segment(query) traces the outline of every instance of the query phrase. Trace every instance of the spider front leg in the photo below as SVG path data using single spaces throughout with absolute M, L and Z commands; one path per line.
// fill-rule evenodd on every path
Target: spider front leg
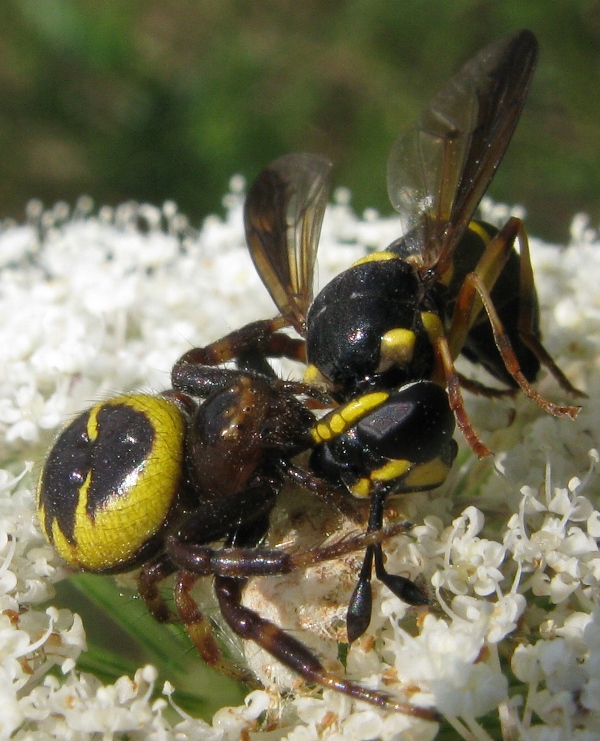
M 225 389 L 246 373 L 252 376 L 258 374 L 269 379 L 274 392 L 309 397 L 318 408 L 331 406 L 332 402 L 328 393 L 309 384 L 278 379 L 268 362 L 269 358 L 286 358 L 299 362 L 306 362 L 305 342 L 277 331 L 286 325 L 285 321 L 281 317 L 271 320 L 261 320 L 248 325 L 203 348 L 194 348 L 185 353 L 174 365 L 171 374 L 171 380 L 175 395 L 179 393 L 202 397 Z M 238 369 L 222 368 L 222 363 L 234 362 Z
M 178 614 L 188 634 L 205 662 L 223 674 L 243 683 L 254 689 L 260 689 L 264 686 L 251 670 L 235 663 L 224 656 L 213 632 L 212 626 L 209 620 L 199 608 L 197 602 L 190 593 L 198 578 L 196 574 L 181 569 L 177 574 L 176 582 L 174 590 L 174 599 Z
M 208 564 L 204 569 L 197 568 L 194 573 L 185 569 L 187 565 L 178 559 L 178 555 L 190 551 L 208 554 L 215 552 L 200 544 L 227 537 L 231 541 L 231 531 L 238 531 L 252 542 L 259 542 L 267 531 L 269 522 L 268 516 L 275 500 L 274 493 L 269 486 L 252 487 L 214 502 L 206 502 L 187 515 L 179 530 L 165 539 L 166 552 L 150 563 L 143 566 L 138 579 L 138 590 L 153 617 L 159 622 L 171 622 L 174 617 L 158 588 L 159 584 L 170 575 L 177 571 L 176 581 L 173 594 L 177 615 L 204 661 L 225 675 L 255 688 L 263 686 L 251 671 L 238 665 L 224 656 L 214 635 L 211 622 L 200 609 L 190 592 L 200 575 L 211 575 L 214 571 Z M 210 558 L 205 555 L 205 562 L 209 564 Z
M 247 581 L 251 576 L 281 575 L 325 561 L 338 559 L 347 554 L 366 548 L 369 552 L 374 548 L 381 558 L 381 543 L 399 534 L 407 532 L 413 526 L 406 522 L 342 538 L 333 543 L 293 554 L 281 550 L 261 548 L 247 544 L 260 542 L 268 526 L 268 520 L 262 519 L 241 525 L 230 541 L 237 540 L 246 546 L 232 545 L 217 549 L 187 540 L 191 537 L 201 538 L 203 529 L 212 530 L 213 525 L 203 515 L 204 508 L 200 508 L 179 533 L 166 538 L 167 554 L 152 568 L 145 568 L 140 579 L 140 591 L 155 617 L 164 621 L 167 608 L 158 595 L 157 582 L 178 568 L 174 597 L 178 614 L 188 633 L 205 661 L 225 674 L 255 687 L 259 682 L 251 672 L 238 666 L 224 657 L 214 637 L 210 623 L 200 610 L 190 593 L 198 577 L 214 575 L 218 578 Z M 277 643 L 277 651 L 288 649 L 290 644 L 308 651 L 302 644 L 280 631 L 285 640 Z M 393 581 L 403 578 L 385 574 Z M 407 580 L 403 580 L 412 585 L 413 591 L 418 589 Z M 209 520 L 215 515 L 211 511 Z
M 207 546 L 183 541 L 176 535 L 169 536 L 166 540 L 166 547 L 170 562 L 176 564 L 177 568 L 192 572 L 197 576 L 213 575 L 240 578 L 248 578 L 252 576 L 286 575 L 298 569 L 310 567 L 324 561 L 334 560 L 353 552 L 372 547 L 379 548 L 383 542 L 399 534 L 408 532 L 412 527 L 411 523 L 401 522 L 382 528 L 344 537 L 326 546 L 318 546 L 299 553 L 291 553 L 275 548 L 270 549 L 253 546 L 248 547 L 232 546 L 214 549 Z
M 138 576 L 138 592 L 144 601 L 149 612 L 156 621 L 160 623 L 165 623 L 172 622 L 174 617 L 169 607 L 158 588 L 160 583 L 162 582 L 177 570 L 171 559 L 165 554 L 163 554 L 149 563 L 144 564 Z
M 185 353 L 176 364 L 174 371 L 180 363 L 196 365 L 217 366 L 234 360 L 240 368 L 256 370 L 255 365 L 260 359 L 285 357 L 300 362 L 306 362 L 305 344 L 303 340 L 291 338 L 286 334 L 278 331 L 288 325 L 281 316 L 270 320 L 260 320 L 249 324 L 202 348 L 194 348 Z M 258 372 L 265 372 L 262 364 Z
M 361 501 L 348 496 L 348 492 L 346 488 L 337 487 L 303 468 L 287 461 L 280 461 L 280 467 L 285 474 L 289 481 L 312 493 L 328 505 L 332 507 L 348 519 L 357 524 L 364 525 L 368 519 Z
M 281 550 L 257 547 L 268 529 L 268 511 L 272 503 L 268 496 L 263 498 L 265 502 L 263 515 L 247 518 L 250 503 L 255 501 L 262 488 L 255 487 L 220 502 L 205 504 L 189 515 L 178 532 L 167 537 L 165 541 L 166 553 L 152 565 L 144 568 L 140 577 L 140 591 L 153 615 L 162 622 L 169 620 L 171 616 L 157 589 L 158 583 L 177 569 L 174 599 L 178 615 L 200 654 L 207 663 L 227 675 L 254 687 L 261 685 L 252 672 L 237 665 L 224 657 L 214 636 L 210 622 L 201 611 L 190 593 L 198 577 L 215 575 L 217 579 L 232 580 L 244 585 L 252 575 L 281 575 L 325 561 L 338 559 L 351 552 L 379 545 L 384 541 L 411 528 L 411 523 L 397 523 L 387 528 L 346 537 L 325 546 L 318 546 L 300 553 L 291 554 Z M 301 647 L 302 660 L 305 664 L 309 655 L 315 663 L 311 670 L 313 674 L 322 665 L 302 644 L 279 631 L 284 641 L 277 641 L 274 655 L 278 658 L 292 647 Z M 228 545 L 222 548 L 214 549 L 204 544 L 225 534 L 225 530 L 234 532 L 226 538 Z M 374 702 L 362 687 L 352 695 Z M 334 678 L 336 683 L 355 687 L 350 683 Z M 370 693 L 379 700 L 375 704 L 383 704 L 379 693 Z M 257 617 L 262 630 L 268 623 Z M 333 679 L 326 685 L 339 689 Z M 239 634 L 239 629 L 229 626 Z M 249 510 L 256 513 L 255 507 Z
M 256 612 L 244 606 L 241 601 L 243 590 L 247 580 L 229 577 L 215 577 L 215 593 L 223 616 L 230 628 L 243 639 L 253 641 L 287 667 L 294 671 L 305 680 L 342 693 L 385 709 L 436 722 L 441 719 L 436 710 L 416 706 L 396 699 L 384 692 L 369 689 L 327 671 L 321 662 L 305 645 L 270 621 L 263 618 Z

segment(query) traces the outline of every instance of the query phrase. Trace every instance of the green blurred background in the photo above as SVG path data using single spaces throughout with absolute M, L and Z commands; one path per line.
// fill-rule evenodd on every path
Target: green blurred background
M 540 38 L 541 59 L 521 124 L 490 192 L 495 199 L 527 206 L 531 231 L 548 239 L 565 241 L 571 214 L 582 209 L 591 214 L 593 224 L 600 222 L 600 3 L 583 0 L 528 1 L 405 0 L 8 0 L 0 3 L 0 216 L 23 217 L 26 200 L 36 196 L 49 205 L 60 199 L 72 202 L 81 194 L 91 195 L 97 204 L 114 204 L 130 198 L 158 203 L 173 198 L 196 225 L 207 213 L 218 210 L 230 176 L 238 171 L 251 179 L 272 157 L 297 149 L 327 153 L 336 164 L 335 181 L 350 186 L 357 211 L 371 205 L 388 214 L 384 163 L 395 136 L 466 59 L 495 37 L 519 27 L 530 27 Z

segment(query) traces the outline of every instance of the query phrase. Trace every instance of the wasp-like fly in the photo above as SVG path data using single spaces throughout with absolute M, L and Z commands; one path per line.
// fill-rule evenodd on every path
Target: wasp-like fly
M 523 29 L 500 38 L 479 52 L 425 107 L 417 123 L 400 136 L 389 155 L 387 178 L 390 200 L 401 216 L 404 234 L 384 251 L 372 253 L 340 274 L 312 299 L 313 272 L 332 165 L 323 157 L 296 153 L 277 159 L 259 175 L 248 193 L 245 211 L 246 233 L 254 263 L 284 319 L 305 338 L 308 369 L 304 381 L 323 385 L 340 405 L 313 427 L 312 470 L 336 485 L 343 484 L 356 497 L 371 497 L 369 530 L 381 529 L 385 501 L 390 494 L 433 488 L 443 482 L 457 452 L 452 435 L 455 420 L 472 449 L 481 457 L 490 453 L 475 431 L 464 408 L 461 387 L 490 397 L 520 388 L 541 407 L 553 415 L 575 417 L 579 407 L 559 406 L 540 395 L 531 385 L 543 364 L 566 391 L 580 396 L 541 344 L 539 310 L 526 234 L 521 220 L 513 217 L 499 230 L 472 217 L 500 162 L 516 127 L 536 64 L 537 43 L 533 33 Z M 370 583 L 373 561 L 377 576 L 402 597 L 402 589 L 384 569 L 380 543 L 367 548 L 364 565 L 348 611 L 348 634 L 352 641 L 368 627 L 371 611 Z M 501 391 L 462 376 L 453 365 L 460 354 L 483 367 L 506 388 Z

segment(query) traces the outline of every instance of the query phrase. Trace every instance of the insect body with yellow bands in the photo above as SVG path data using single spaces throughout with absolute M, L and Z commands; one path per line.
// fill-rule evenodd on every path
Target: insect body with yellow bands
M 178 616 L 205 661 L 222 672 L 253 687 L 263 686 L 251 671 L 225 658 L 207 620 L 190 592 L 199 577 L 212 577 L 216 600 L 225 623 L 240 637 L 253 641 L 305 678 L 377 706 L 428 720 L 438 719 L 435 711 L 360 685 L 330 672 L 304 644 L 242 603 L 244 586 L 253 575 L 280 575 L 347 555 L 406 531 L 408 523 L 397 523 L 380 532 L 362 532 L 297 553 L 262 546 L 270 525 L 269 518 L 285 482 L 292 481 L 329 501 L 338 494 L 331 486 L 293 463 L 292 458 L 313 446 L 311 431 L 316 420 L 305 399 L 327 404 L 328 396 L 306 384 L 278 379 L 265 359 L 298 351 L 304 344 L 276 333 L 283 323 L 276 320 L 251 324 L 208 346 L 189 350 L 172 368 L 172 389 L 156 397 L 141 394 L 117 397 L 97 404 L 71 422 L 57 439 L 44 464 L 38 488 L 38 514 L 44 534 L 70 566 L 96 573 L 119 573 L 140 565 L 138 589 L 152 615 L 163 623 L 174 618 L 158 587 L 165 578 L 175 573 L 173 597 Z M 238 367 L 222 367 L 230 360 Z
M 541 363 L 549 369 L 564 388 L 575 391 L 540 344 L 537 304 L 524 230 L 516 219 L 497 232 L 484 225 L 469 226 L 475 209 L 501 159 L 519 117 L 536 59 L 537 45 L 531 32 L 521 31 L 495 41 L 475 56 L 428 106 L 417 125 L 398 140 L 390 156 L 388 178 L 390 197 L 403 216 L 406 233 L 383 253 L 346 270 L 312 301 L 312 277 L 331 164 L 323 158 L 299 153 L 278 159 L 259 175 L 248 194 L 245 212 L 247 240 L 259 272 L 283 317 L 249 325 L 204 348 L 190 350 L 173 366 L 172 388 L 154 402 L 141 395 L 101 403 L 69 424 L 48 456 L 37 492 L 42 530 L 71 565 L 93 571 L 121 571 L 140 564 L 139 590 L 153 616 L 162 621 L 172 618 L 158 588 L 162 580 L 175 572 L 174 600 L 177 612 L 204 659 L 225 673 L 258 687 L 253 673 L 225 659 L 190 591 L 197 578 L 210 575 L 221 614 L 234 633 L 258 644 L 305 679 L 387 709 L 433 721 L 437 713 L 332 674 L 300 641 L 242 604 L 243 589 L 252 576 L 284 574 L 361 549 L 366 554 L 348 611 L 347 629 L 350 642 L 365 632 L 371 617 L 371 571 L 398 596 L 413 605 L 428 604 L 427 595 L 408 579 L 386 572 L 381 543 L 407 526 L 401 522 L 382 529 L 386 500 L 393 494 L 436 486 L 443 481 L 457 453 L 453 435 L 455 419 L 477 454 L 489 452 L 473 430 L 462 403 L 461 386 L 491 394 L 492 390 L 461 377 L 453 366 L 460 353 L 483 365 L 508 386 L 519 386 L 550 413 L 573 416 L 577 409 L 552 404 L 530 387 Z M 345 509 L 356 499 L 369 499 L 369 525 L 361 534 L 298 554 L 261 547 L 279 494 L 288 480 Z M 310 363 L 304 384 L 278 380 L 267 359 L 284 356 Z M 308 401 L 330 406 L 339 404 L 317 422 Z M 310 450 L 309 469 L 298 468 L 293 458 Z M 296 328 L 303 340 L 280 332 L 287 324 Z
M 329 282 L 313 300 L 312 285 L 319 233 L 327 199 L 331 165 L 324 157 L 295 153 L 276 160 L 256 178 L 248 194 L 245 213 L 246 229 L 253 260 L 283 317 L 305 338 L 308 367 L 304 381 L 325 388 L 340 405 L 315 427 L 311 466 L 313 471 L 361 498 L 371 497 L 369 530 L 382 528 L 385 501 L 390 495 L 437 486 L 446 476 L 457 452 L 451 439 L 454 418 L 471 448 L 479 457 L 491 454 L 472 425 L 464 406 L 461 388 L 490 396 L 506 395 L 519 388 L 546 411 L 558 417 L 575 417 L 579 407 L 558 405 L 541 396 L 531 385 L 544 365 L 567 392 L 580 396 L 541 344 L 538 305 L 526 234 L 522 222 L 512 217 L 501 230 L 471 219 L 503 156 L 518 121 L 537 60 L 537 41 L 532 33 L 523 29 L 496 40 L 472 58 L 425 108 L 416 124 L 400 135 L 389 156 L 387 178 L 390 200 L 402 217 L 403 235 L 384 251 L 362 259 Z M 348 634 L 352 641 L 368 627 L 371 609 L 370 582 L 373 562 L 378 578 L 403 597 L 385 571 L 379 544 L 367 549 L 364 565 L 348 611 Z M 459 354 L 484 367 L 503 386 L 500 390 L 462 376 L 453 365 Z M 373 406 L 374 396 L 382 391 L 381 402 Z M 433 402 L 432 386 L 440 391 Z

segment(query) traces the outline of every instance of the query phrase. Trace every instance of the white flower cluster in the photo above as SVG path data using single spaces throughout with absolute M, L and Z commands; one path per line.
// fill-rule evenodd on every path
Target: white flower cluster
M 149 666 L 108 686 L 76 667 L 86 641 L 79 616 L 47 605 L 66 569 L 41 537 L 34 514 L 35 469 L 60 424 L 97 399 L 132 389 L 161 390 L 169 385 L 169 371 L 177 356 L 193 345 L 203 345 L 254 319 L 271 317 L 275 312 L 244 247 L 241 213 L 243 183 L 234 179 L 225 218 L 210 217 L 196 235 L 171 203 L 161 209 L 131 204 L 95 212 L 86 198 L 71 212 L 62 204 L 47 212 L 32 203 L 26 225 L 3 225 L 0 235 L 0 547 L 0 738 L 29 739 L 189 739 L 286 738 L 292 741 L 359 739 L 432 739 L 438 725 L 374 708 L 333 692 L 309 690 L 250 645 L 245 647 L 248 664 L 271 684 L 268 691 L 251 692 L 242 708 L 221 708 L 209 724 L 186 715 L 171 698 L 173 689 Z M 511 738 L 590 741 L 600 736 L 599 490 L 600 408 L 600 240 L 578 216 L 567 249 L 532 242 L 532 253 L 541 305 L 545 344 L 573 382 L 590 394 L 576 422 L 551 418 L 519 395 L 513 400 L 468 399 L 469 413 L 496 457 L 477 462 L 465 445 L 446 485 L 434 493 L 414 494 L 394 503 L 398 517 L 416 522 L 414 530 L 386 544 L 387 569 L 418 580 L 430 590 L 434 607 L 409 609 L 384 588 L 377 589 L 371 628 L 348 652 L 345 670 L 336 658 L 344 636 L 343 616 L 360 561 L 360 554 L 285 577 L 252 579 L 245 601 L 317 649 L 332 667 L 367 685 L 440 710 L 458 735 L 466 739 Z M 369 249 L 382 249 L 399 234 L 398 222 L 370 212 L 361 219 L 352 214 L 345 191 L 327 211 L 320 250 L 321 285 Z M 298 512 L 283 508 L 275 518 L 271 535 L 274 544 L 292 548 L 343 527 L 321 522 L 302 497 L 295 497 Z M 538 386 L 544 395 L 561 396 L 554 380 L 544 377 Z M 487 218 L 506 219 L 507 210 L 485 204 Z

